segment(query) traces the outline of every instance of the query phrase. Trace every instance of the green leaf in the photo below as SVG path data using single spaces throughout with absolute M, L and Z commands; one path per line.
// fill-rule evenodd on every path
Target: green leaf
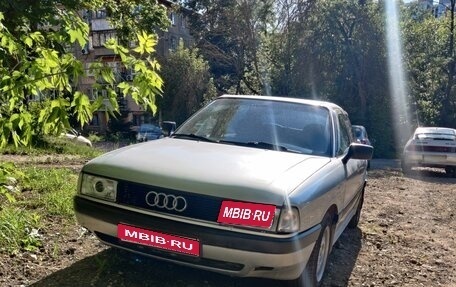
M 32 38 L 28 37 L 27 36 L 24 40 L 24 42 L 29 48 L 33 46 L 33 42 Z

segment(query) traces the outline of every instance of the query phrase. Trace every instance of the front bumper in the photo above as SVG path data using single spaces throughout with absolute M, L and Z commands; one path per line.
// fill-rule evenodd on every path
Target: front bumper
M 456 166 L 456 154 L 448 154 L 428 152 L 406 152 L 404 155 L 404 160 L 406 164 L 410 166 L 425 167 L 440 167 L 442 168 L 452 166 Z
M 219 229 L 212 227 L 216 224 L 195 221 L 190 222 L 169 217 L 157 216 L 115 206 L 104 204 L 78 196 L 75 196 L 74 201 L 77 220 L 80 224 L 96 234 L 99 239 L 107 244 L 145 255 L 197 268 L 216 272 L 228 275 L 269 278 L 285 280 L 297 278 L 302 272 L 309 258 L 320 231 L 319 225 L 308 230 L 292 236 L 271 234 L 256 232 L 238 232 L 229 227 Z M 148 229 L 190 238 L 198 239 L 201 244 L 201 256 L 197 258 L 137 244 L 122 241 L 117 238 L 117 226 L 120 222 Z

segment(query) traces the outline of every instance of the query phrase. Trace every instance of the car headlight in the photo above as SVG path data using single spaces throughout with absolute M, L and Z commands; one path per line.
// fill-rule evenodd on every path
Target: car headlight
M 91 175 L 83 174 L 82 177 L 80 193 L 84 195 L 90 196 L 114 202 L 116 200 L 117 188 L 117 181 Z
M 279 221 L 277 227 L 277 231 L 279 232 L 290 233 L 299 231 L 300 223 L 299 213 L 298 209 L 290 207 L 284 207 L 281 211 Z

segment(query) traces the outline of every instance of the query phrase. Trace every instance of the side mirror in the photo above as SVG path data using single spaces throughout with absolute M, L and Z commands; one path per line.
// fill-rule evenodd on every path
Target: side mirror
M 176 127 L 176 123 L 171 121 L 163 121 L 162 124 L 162 129 L 165 136 L 169 136 L 175 131 Z
M 343 157 L 342 161 L 345 165 L 350 159 L 368 160 L 372 159 L 373 151 L 373 147 L 369 145 L 362 144 L 356 143 L 352 143 L 349 148 L 348 152 L 344 158 Z

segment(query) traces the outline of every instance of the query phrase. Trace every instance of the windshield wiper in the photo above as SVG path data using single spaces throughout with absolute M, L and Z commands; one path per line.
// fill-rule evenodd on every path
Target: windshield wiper
M 245 143 L 248 145 L 246 146 L 251 146 L 261 148 L 274 150 L 283 151 L 288 151 L 288 149 L 286 147 L 270 143 L 259 141 L 261 142 L 252 141 Z
M 186 138 L 195 139 L 207 142 L 215 142 L 215 141 L 206 137 L 193 134 L 193 133 L 188 134 L 184 133 L 175 133 L 170 137 L 177 138 Z
M 255 142 L 257 141 L 242 142 L 230 141 L 220 140 L 219 143 L 223 143 L 237 145 L 242 146 L 259 148 L 273 150 L 279 151 L 283 151 L 297 153 L 301 153 L 300 151 L 289 149 L 283 146 L 265 142 Z

